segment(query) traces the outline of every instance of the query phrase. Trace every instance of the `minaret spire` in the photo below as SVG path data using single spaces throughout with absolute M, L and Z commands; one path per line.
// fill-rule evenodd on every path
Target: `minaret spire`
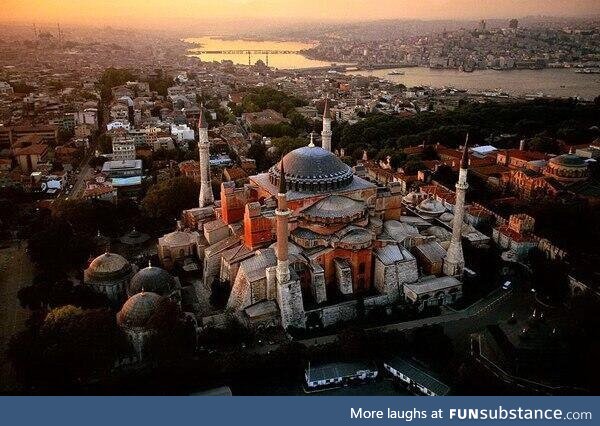
M 208 126 L 204 112 L 203 104 L 200 109 L 200 114 L 198 124 L 198 144 L 201 182 L 199 198 L 199 206 L 203 207 L 214 204 L 214 199 L 210 177 L 209 149 Z
M 331 139 L 332 135 L 331 126 L 331 115 L 329 105 L 329 97 L 327 96 L 325 100 L 324 110 L 323 117 L 323 125 L 321 134 L 322 140 L 322 148 L 326 150 L 331 152 Z
M 466 136 L 465 143 L 463 147 L 463 151 L 461 161 L 460 168 L 465 170 L 468 169 L 468 162 L 469 158 L 468 149 L 468 143 L 469 135 L 467 132 Z
M 279 190 L 279 194 L 284 194 L 287 192 L 285 179 L 284 166 L 283 158 L 282 156 L 280 163 L 280 175 Z
M 465 208 L 465 198 L 468 187 L 467 178 L 467 171 L 469 162 L 468 145 L 468 133 L 467 133 L 462 155 L 459 172 L 459 177 L 456 188 L 453 225 L 452 230 L 452 237 L 443 265 L 443 270 L 444 274 L 450 276 L 461 275 L 464 268 L 464 257 L 461 239 L 462 228 L 464 220 Z

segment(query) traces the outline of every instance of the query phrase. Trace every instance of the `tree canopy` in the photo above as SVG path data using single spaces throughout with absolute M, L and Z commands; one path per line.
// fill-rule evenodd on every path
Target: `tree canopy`
M 275 89 L 267 87 L 261 87 L 257 88 L 252 88 L 247 91 L 242 100 L 242 108 L 243 112 L 257 112 L 266 109 L 272 109 L 285 115 L 296 107 L 306 105 L 306 102 L 296 97 Z
M 153 218 L 171 219 L 177 217 L 182 210 L 196 207 L 198 204 L 199 185 L 193 180 L 187 177 L 174 177 L 151 187 L 142 201 L 142 208 L 147 215 Z
M 450 147 L 455 147 L 463 143 L 465 133 L 469 131 L 471 143 L 484 144 L 484 138 L 492 134 L 517 134 L 523 137 L 532 137 L 544 131 L 546 137 L 563 139 L 570 143 L 579 143 L 592 140 L 597 135 L 590 128 L 597 123 L 597 118 L 600 114 L 599 105 L 579 103 L 573 100 L 537 100 L 533 102 L 523 102 L 504 104 L 491 102 L 483 104 L 464 104 L 452 111 L 422 112 L 408 118 L 376 113 L 367 115 L 365 119 L 354 124 L 344 123 L 339 124 L 333 133 L 334 146 L 343 147 L 357 159 L 361 155 L 363 149 L 373 149 L 380 150 L 386 148 L 396 149 L 417 145 L 426 141 L 433 143 L 439 142 Z
M 105 70 L 101 76 L 99 80 L 101 95 L 103 99 L 110 99 L 111 95 L 111 89 L 114 87 L 125 84 L 128 81 L 133 81 L 137 79 L 137 77 L 132 71 L 127 69 L 117 68 L 110 67 Z
M 8 355 L 16 369 L 17 373 L 23 382 L 30 385 L 52 384 L 55 389 L 66 391 L 66 387 L 87 379 L 96 373 L 105 374 L 114 364 L 119 354 L 127 350 L 128 343 L 116 323 L 115 315 L 111 311 L 104 309 L 85 310 L 74 306 L 67 305 L 52 310 L 38 322 L 30 322 L 28 328 L 14 336 L 9 343 Z

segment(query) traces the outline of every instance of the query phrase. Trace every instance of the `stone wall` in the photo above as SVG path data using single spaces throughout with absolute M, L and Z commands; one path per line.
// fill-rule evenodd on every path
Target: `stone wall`
M 319 265 L 318 269 L 311 267 L 310 272 L 312 285 L 313 295 L 315 299 L 316 303 L 320 304 L 327 300 L 325 279 L 323 270 Z
M 345 295 L 352 294 L 353 290 L 352 283 L 352 273 L 350 264 L 344 259 L 334 259 L 336 283 L 337 282 L 340 293 Z
M 281 322 L 284 329 L 290 327 L 305 328 L 306 324 L 306 316 L 304 311 L 304 307 L 302 295 L 301 286 L 299 279 L 295 278 L 286 283 L 278 283 L 277 288 L 277 298 L 281 316 Z
M 357 318 L 358 314 L 358 310 L 359 300 L 351 300 L 349 301 L 313 310 L 307 312 L 306 315 L 316 315 L 321 318 L 322 326 L 327 327 L 337 323 L 350 321 Z M 367 297 L 363 299 L 364 308 L 365 314 L 369 314 L 374 308 L 388 305 L 394 301 L 394 297 L 389 295 L 379 295 Z

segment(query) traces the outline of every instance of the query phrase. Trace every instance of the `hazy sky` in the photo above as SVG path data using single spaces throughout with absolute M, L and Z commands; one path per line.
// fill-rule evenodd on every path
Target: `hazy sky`
M 466 19 L 518 17 L 529 15 L 564 16 L 587 16 L 600 13 L 600 0 L 0 0 L 2 11 L 0 21 L 24 22 L 31 23 L 59 22 L 65 24 L 106 24 L 137 27 L 149 25 L 165 26 L 186 23 L 195 23 L 220 19 L 269 18 L 301 20 L 326 20 L 347 21 L 400 18 L 419 19 Z

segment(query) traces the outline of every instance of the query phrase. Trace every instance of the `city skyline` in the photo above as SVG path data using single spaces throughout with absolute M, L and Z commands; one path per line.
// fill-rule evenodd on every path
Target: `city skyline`
M 2 23 L 45 23 L 58 22 L 68 25 L 106 25 L 142 27 L 152 24 L 157 28 L 165 28 L 174 25 L 192 25 L 217 21 L 233 21 L 247 19 L 261 19 L 268 15 L 270 24 L 293 21 L 306 21 L 355 22 L 369 20 L 398 19 L 439 20 L 462 20 L 504 18 L 529 16 L 580 17 L 600 14 L 600 3 L 593 0 L 528 0 L 522 1 L 508 0 L 492 1 L 468 0 L 427 0 L 418 2 L 411 0 L 382 0 L 372 4 L 359 0 L 331 0 L 326 4 L 313 0 L 293 0 L 289 1 L 269 0 L 196 0 L 192 1 L 132 0 L 126 2 L 90 0 L 84 10 L 73 0 L 44 0 L 8 0 L 5 5 Z

